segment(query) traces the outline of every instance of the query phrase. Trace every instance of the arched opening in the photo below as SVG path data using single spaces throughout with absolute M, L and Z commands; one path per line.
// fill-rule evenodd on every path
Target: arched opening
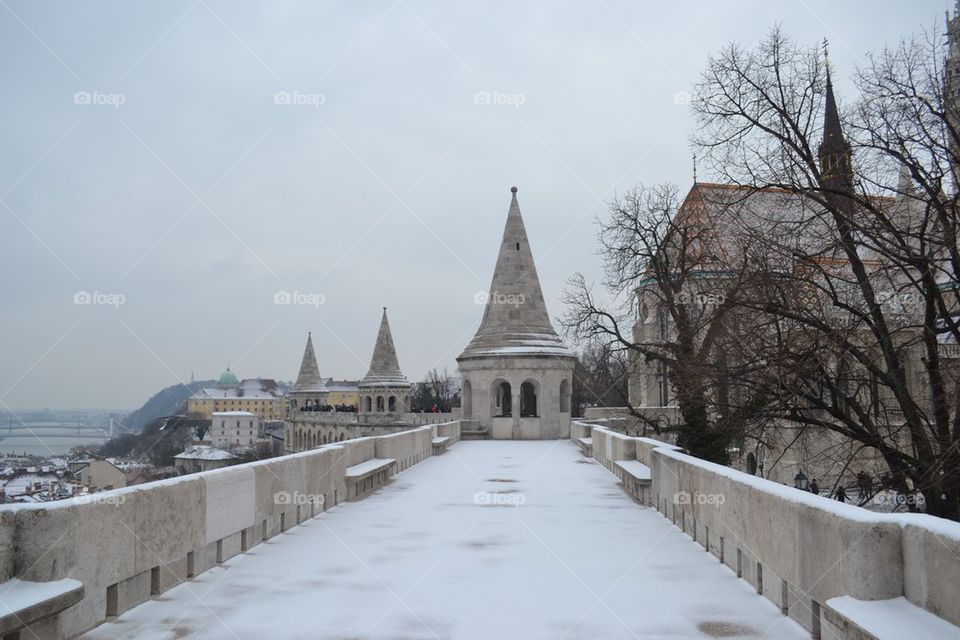
M 568 380 L 564 379 L 561 383 L 559 400 L 560 404 L 559 408 L 561 413 L 570 413 L 571 388 Z
M 520 393 L 520 412 L 521 417 L 538 417 L 537 388 L 534 383 L 530 381 L 526 381 L 521 384 Z
M 376 401 L 376 412 L 384 412 L 385 408 L 384 397 L 382 396 L 377 396 Z
M 396 406 L 397 402 L 396 396 L 390 396 L 388 400 L 388 411 L 391 412 L 395 412 L 396 410 Z
M 341 433 L 339 439 L 341 442 L 345 440 L 346 438 L 345 434 L 343 433 Z
M 462 387 L 462 416 L 464 419 L 468 419 L 472 418 L 472 387 L 469 380 L 464 380 Z
M 508 417 L 512 416 L 512 394 L 511 385 L 506 381 L 495 382 L 493 393 L 494 399 L 494 404 L 492 414 L 495 417 Z
M 371 397 L 369 396 L 365 396 L 363 400 L 364 404 L 364 411 L 368 413 L 372 411 L 371 401 Z
M 755 454 L 753 452 L 749 452 L 746 459 L 747 472 L 751 475 L 756 475 L 757 469 L 757 462 Z

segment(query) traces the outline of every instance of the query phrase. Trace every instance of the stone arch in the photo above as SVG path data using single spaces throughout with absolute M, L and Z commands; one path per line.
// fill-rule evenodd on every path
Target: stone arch
M 397 405 L 397 399 L 395 395 L 391 395 L 388 399 L 388 411 L 392 413 L 396 411 Z
M 520 385 L 520 413 L 521 417 L 539 417 L 540 382 L 534 379 L 527 379 Z
M 345 433 L 341 433 L 339 437 L 339 441 L 341 442 L 345 440 L 346 438 L 346 437 Z
M 472 419 L 472 386 L 469 380 L 463 380 L 462 389 L 462 419 Z
M 384 396 L 378 395 L 376 398 L 376 412 L 384 412 L 385 408 L 385 403 Z
M 512 416 L 512 388 L 508 380 L 501 379 L 495 379 L 492 384 L 490 393 L 491 409 L 491 416 L 496 417 L 508 417 Z
M 564 378 L 560 384 L 559 395 L 559 408 L 561 413 L 569 413 L 571 410 L 571 386 L 568 379 Z
M 372 401 L 371 396 L 365 395 L 363 398 L 363 410 L 368 413 L 372 411 Z
M 753 452 L 749 452 L 746 458 L 746 471 L 751 475 L 756 475 L 757 469 L 757 460 L 755 455 Z

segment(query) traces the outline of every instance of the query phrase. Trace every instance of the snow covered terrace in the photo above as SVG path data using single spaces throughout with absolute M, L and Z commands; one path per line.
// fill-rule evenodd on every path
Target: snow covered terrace
M 427 639 L 514 638 L 591 639 L 598 638 L 960 638 L 960 525 L 924 515 L 875 514 L 699 460 L 655 440 L 628 437 L 600 426 L 573 422 L 569 441 L 460 441 L 459 421 L 331 444 L 301 453 L 53 503 L 0 507 L 0 636 L 30 638 L 227 638 L 423 638 Z
M 640 507 L 616 485 L 614 477 L 599 464 L 583 458 L 568 441 L 538 442 L 462 442 L 443 455 L 411 468 L 367 499 L 338 506 L 131 610 L 83 637 L 94 639 L 149 638 L 552 638 L 806 638 L 810 635 L 653 509 Z

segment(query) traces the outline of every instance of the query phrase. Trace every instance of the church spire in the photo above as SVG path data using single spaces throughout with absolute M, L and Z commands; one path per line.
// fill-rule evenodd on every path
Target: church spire
M 306 391 L 315 389 L 323 385 L 323 380 L 320 375 L 312 342 L 312 337 L 309 331 L 300 368 L 297 379 L 291 391 Z
M 382 317 L 368 372 L 361 382 L 359 386 L 408 386 L 409 382 L 401 372 L 387 315 L 386 307 L 383 307 Z
M 831 191 L 847 193 L 852 192 L 853 186 L 851 146 L 844 137 L 832 81 L 826 40 L 824 43 L 824 57 L 826 69 L 826 89 L 823 136 L 818 152 L 820 167 L 820 171 L 825 187 Z
M 478 293 L 474 301 L 485 303 L 484 314 L 478 331 L 459 359 L 472 356 L 531 353 L 570 356 L 569 352 L 558 337 L 550 321 L 517 198 L 517 187 L 511 187 L 511 202 L 489 291 Z

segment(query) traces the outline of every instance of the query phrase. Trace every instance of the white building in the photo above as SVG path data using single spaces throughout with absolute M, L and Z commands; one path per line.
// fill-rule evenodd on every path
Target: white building
M 513 186 L 511 202 L 495 268 L 480 327 L 474 337 L 457 359 L 462 380 L 462 413 L 466 432 L 477 432 L 494 439 L 554 439 L 567 437 L 570 426 L 570 400 L 575 357 L 558 336 L 550 321 L 516 195 L 518 189 Z
M 224 411 L 222 412 L 212 412 L 211 417 L 211 426 L 209 436 L 213 445 L 218 448 L 236 446 L 253 446 L 260 435 L 260 418 L 257 414 L 246 411 Z

